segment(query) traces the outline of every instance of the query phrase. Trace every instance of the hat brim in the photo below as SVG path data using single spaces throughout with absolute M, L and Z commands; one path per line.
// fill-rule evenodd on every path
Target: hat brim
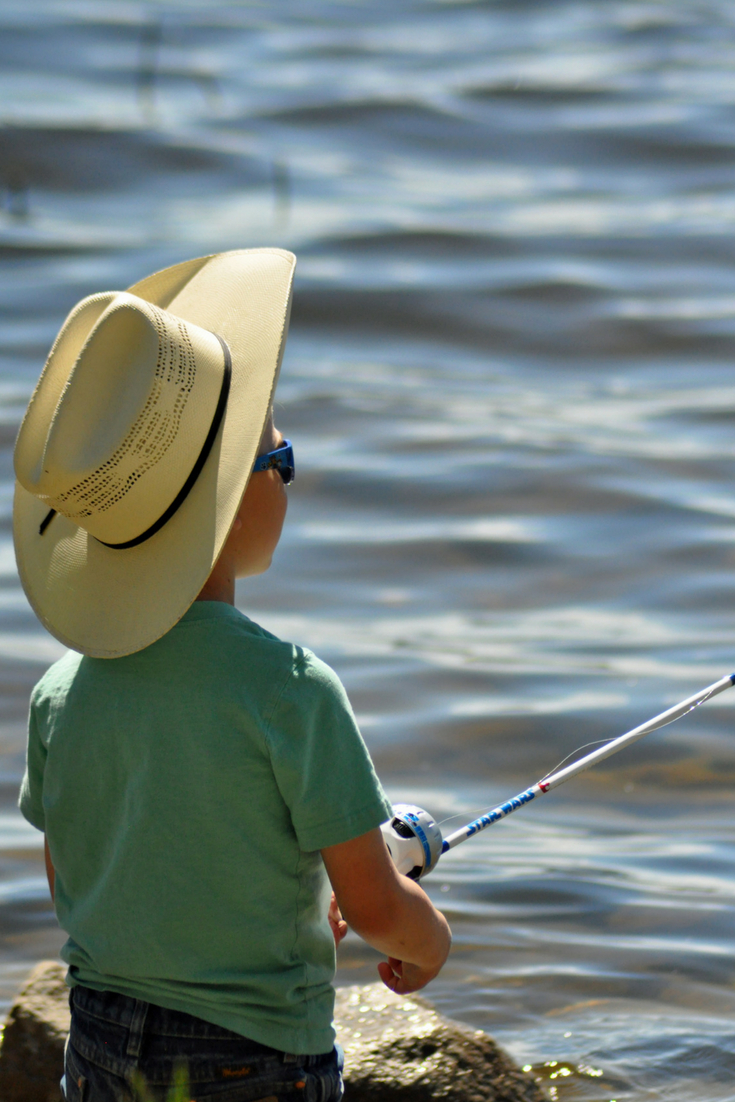
M 232 381 L 224 420 L 204 468 L 179 510 L 154 536 L 135 547 L 123 550 L 108 548 L 59 513 L 40 537 L 38 528 L 48 511 L 47 505 L 16 483 L 13 521 L 16 556 L 21 582 L 34 611 L 51 634 L 69 647 L 94 657 L 119 657 L 141 650 L 167 632 L 183 615 L 199 593 L 221 551 L 245 492 L 272 401 L 288 326 L 295 259 L 292 253 L 278 249 L 253 249 L 221 253 L 183 263 L 153 274 L 127 290 L 225 339 L 232 355 Z

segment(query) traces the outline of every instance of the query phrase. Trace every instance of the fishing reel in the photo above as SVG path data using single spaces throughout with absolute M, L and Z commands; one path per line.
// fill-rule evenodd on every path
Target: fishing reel
M 443 851 L 443 839 L 440 829 L 428 812 L 414 805 L 398 804 L 393 807 L 393 816 L 389 821 L 381 825 L 382 834 L 391 857 L 399 873 L 418 881 L 435 867 Z

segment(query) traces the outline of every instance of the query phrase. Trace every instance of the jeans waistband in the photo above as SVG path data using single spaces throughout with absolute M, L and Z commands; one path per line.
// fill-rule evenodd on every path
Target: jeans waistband
M 267 1057 L 279 1059 L 285 1064 L 294 1063 L 309 1066 L 325 1059 L 325 1054 L 313 1055 L 284 1052 L 265 1045 L 213 1023 L 181 1011 L 169 1009 L 117 992 L 96 990 L 76 984 L 70 991 L 70 1005 L 78 1026 L 82 1026 L 82 1019 L 87 1019 L 95 1032 L 106 1027 L 116 1033 L 128 1057 L 137 1058 L 140 1054 L 144 1036 L 154 1037 L 171 1044 L 193 1042 L 226 1046 L 236 1045 L 241 1057 Z M 126 1034 L 124 1043 L 121 1033 Z

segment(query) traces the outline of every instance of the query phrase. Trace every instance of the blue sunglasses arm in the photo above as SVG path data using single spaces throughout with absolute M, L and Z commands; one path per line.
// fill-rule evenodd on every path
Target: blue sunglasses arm
M 276 469 L 290 468 L 293 472 L 295 464 L 292 445 L 290 440 L 286 439 L 279 448 L 257 457 L 253 467 L 254 472 Z

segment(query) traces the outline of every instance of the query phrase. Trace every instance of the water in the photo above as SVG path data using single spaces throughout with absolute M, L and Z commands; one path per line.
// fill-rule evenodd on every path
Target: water
M 299 466 L 285 537 L 271 573 L 239 589 L 240 606 L 270 628 L 316 648 L 342 675 L 392 797 L 420 802 L 452 828 L 545 774 L 576 745 L 618 734 L 735 668 L 733 556 L 735 550 L 734 201 L 735 4 L 731 2 L 408 2 L 130 3 L 125 0 L 2 2 L 0 6 L 0 448 L 0 996 L 6 1003 L 33 960 L 56 953 L 60 941 L 46 897 L 38 835 L 14 811 L 28 690 L 61 648 L 38 628 L 18 585 L 10 539 L 12 442 L 22 410 L 64 313 L 84 294 L 129 283 L 154 269 L 200 253 L 265 243 L 291 247 L 300 255 L 294 314 L 279 396 L 278 422 L 296 445 Z M 452 922 L 456 949 L 429 993 L 441 1009 L 496 1036 L 564 1102 L 724 1102 L 735 1098 L 734 694 L 726 694 L 444 857 L 426 886 Z M 341 982 L 372 981 L 376 957 L 352 939 L 342 953 Z

